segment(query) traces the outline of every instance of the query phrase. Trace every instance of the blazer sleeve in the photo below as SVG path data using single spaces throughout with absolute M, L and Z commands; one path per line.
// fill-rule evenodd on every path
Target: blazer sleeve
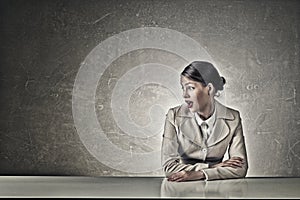
M 166 117 L 163 135 L 161 151 L 161 162 L 163 170 L 166 176 L 169 176 L 170 174 L 184 170 L 187 171 L 198 171 L 203 169 L 208 168 L 209 165 L 205 163 L 187 164 L 181 163 L 180 160 L 180 156 L 178 152 L 178 147 L 179 147 L 175 122 L 175 113 L 173 109 L 170 109 L 167 114 Z
M 229 144 L 228 151 L 229 158 L 234 157 L 240 157 L 244 159 L 244 163 L 242 167 L 240 168 L 225 167 L 221 167 L 205 169 L 203 170 L 206 176 L 206 180 L 226 179 L 235 178 L 242 178 L 246 176 L 248 169 L 248 163 L 246 149 L 245 142 L 242 125 L 242 121 L 238 112 L 237 114 L 238 124 L 236 129 L 235 130 L 232 138 Z

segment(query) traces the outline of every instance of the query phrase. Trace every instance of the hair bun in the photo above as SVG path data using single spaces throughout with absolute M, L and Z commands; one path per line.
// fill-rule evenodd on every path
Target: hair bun
M 222 75 L 221 80 L 223 84 L 223 86 L 226 82 L 226 81 L 225 79 Z

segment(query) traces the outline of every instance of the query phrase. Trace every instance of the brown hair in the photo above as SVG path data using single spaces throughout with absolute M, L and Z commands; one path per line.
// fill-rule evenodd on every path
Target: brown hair
M 194 61 L 184 68 L 181 74 L 182 75 L 190 79 L 201 83 L 205 86 L 209 83 L 210 83 L 215 87 L 216 91 L 221 90 L 223 90 L 223 87 L 226 82 L 225 78 L 219 75 L 219 73 L 215 67 L 214 66 L 214 65 L 206 61 Z

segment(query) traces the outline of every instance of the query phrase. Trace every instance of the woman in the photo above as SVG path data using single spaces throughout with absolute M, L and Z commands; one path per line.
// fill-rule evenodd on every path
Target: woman
M 194 61 L 183 70 L 180 78 L 185 104 L 169 109 L 166 118 L 163 136 L 162 147 L 162 167 L 169 181 L 207 180 L 238 178 L 245 177 L 248 169 L 247 157 L 242 125 L 240 115 L 238 111 L 227 107 L 223 105 L 214 98 L 223 88 L 225 81 L 224 77 L 221 77 L 216 69 L 211 63 L 204 61 Z M 229 159 L 224 161 L 223 158 L 227 150 Z

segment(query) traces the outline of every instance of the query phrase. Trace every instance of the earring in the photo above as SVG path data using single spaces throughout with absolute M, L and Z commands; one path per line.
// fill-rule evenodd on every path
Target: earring
M 216 97 L 219 97 L 220 96 L 220 92 L 218 90 L 215 94 Z

